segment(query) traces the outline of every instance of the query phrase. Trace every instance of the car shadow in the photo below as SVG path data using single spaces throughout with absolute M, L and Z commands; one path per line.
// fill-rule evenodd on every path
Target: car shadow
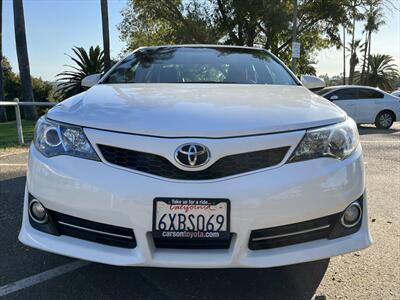
M 379 129 L 375 127 L 364 125 L 359 125 L 358 127 L 359 133 L 360 135 L 379 134 L 393 134 L 399 132 L 400 130 L 392 128 L 386 129 Z
M 325 274 L 329 264 L 329 259 L 324 260 L 275 268 L 253 269 L 166 269 L 148 268 L 114 267 L 99 264 L 91 265 L 79 271 L 81 275 L 103 295 L 112 298 L 151 299 L 312 299 L 319 285 Z M 326 299 L 321 294 L 318 299 Z

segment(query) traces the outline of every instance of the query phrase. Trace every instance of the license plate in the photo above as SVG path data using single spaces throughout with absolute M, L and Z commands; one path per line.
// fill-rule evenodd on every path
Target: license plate
M 181 240 L 218 240 L 230 238 L 230 203 L 228 199 L 174 198 L 155 198 L 153 209 L 153 237 L 158 239 Z

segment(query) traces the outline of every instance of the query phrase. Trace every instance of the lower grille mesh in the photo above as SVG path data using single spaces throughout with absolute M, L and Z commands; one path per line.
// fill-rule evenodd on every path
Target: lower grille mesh
M 278 164 L 282 161 L 290 147 L 283 147 L 233 155 L 223 157 L 217 161 L 207 169 L 200 171 L 185 171 L 180 169 L 175 166 L 167 159 L 158 155 L 103 145 L 98 145 L 105 160 L 113 164 L 127 168 L 171 179 L 186 180 L 207 180 L 220 178 L 270 167 Z

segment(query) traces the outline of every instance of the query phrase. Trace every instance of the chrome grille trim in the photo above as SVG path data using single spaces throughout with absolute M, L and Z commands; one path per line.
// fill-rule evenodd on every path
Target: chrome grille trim
M 326 225 L 322 226 L 306 230 L 299 231 L 285 234 L 270 236 L 266 237 L 252 238 L 252 241 L 256 241 L 272 239 L 277 238 L 286 237 L 295 235 L 300 234 L 307 233 L 320 230 L 325 229 L 330 227 L 330 225 Z
M 134 239 L 130 236 L 128 236 L 117 234 L 111 233 L 97 230 L 84 227 L 67 223 L 66 222 L 58 221 L 59 224 L 74 228 L 83 230 L 92 232 L 106 235 L 111 236 L 123 238 L 131 240 L 133 240 Z

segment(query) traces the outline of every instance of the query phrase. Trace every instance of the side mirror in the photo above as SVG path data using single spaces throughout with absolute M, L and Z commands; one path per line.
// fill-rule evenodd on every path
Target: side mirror
M 89 88 L 97 84 L 97 83 L 100 79 L 101 75 L 99 72 L 98 74 L 94 74 L 86 76 L 81 82 L 81 86 Z
M 315 76 L 309 75 L 301 75 L 300 79 L 304 86 L 313 91 L 316 91 L 326 87 L 325 81 L 322 79 Z
M 338 100 L 340 98 L 336 95 L 331 95 L 333 96 L 330 96 L 329 100 L 334 101 L 334 100 Z

